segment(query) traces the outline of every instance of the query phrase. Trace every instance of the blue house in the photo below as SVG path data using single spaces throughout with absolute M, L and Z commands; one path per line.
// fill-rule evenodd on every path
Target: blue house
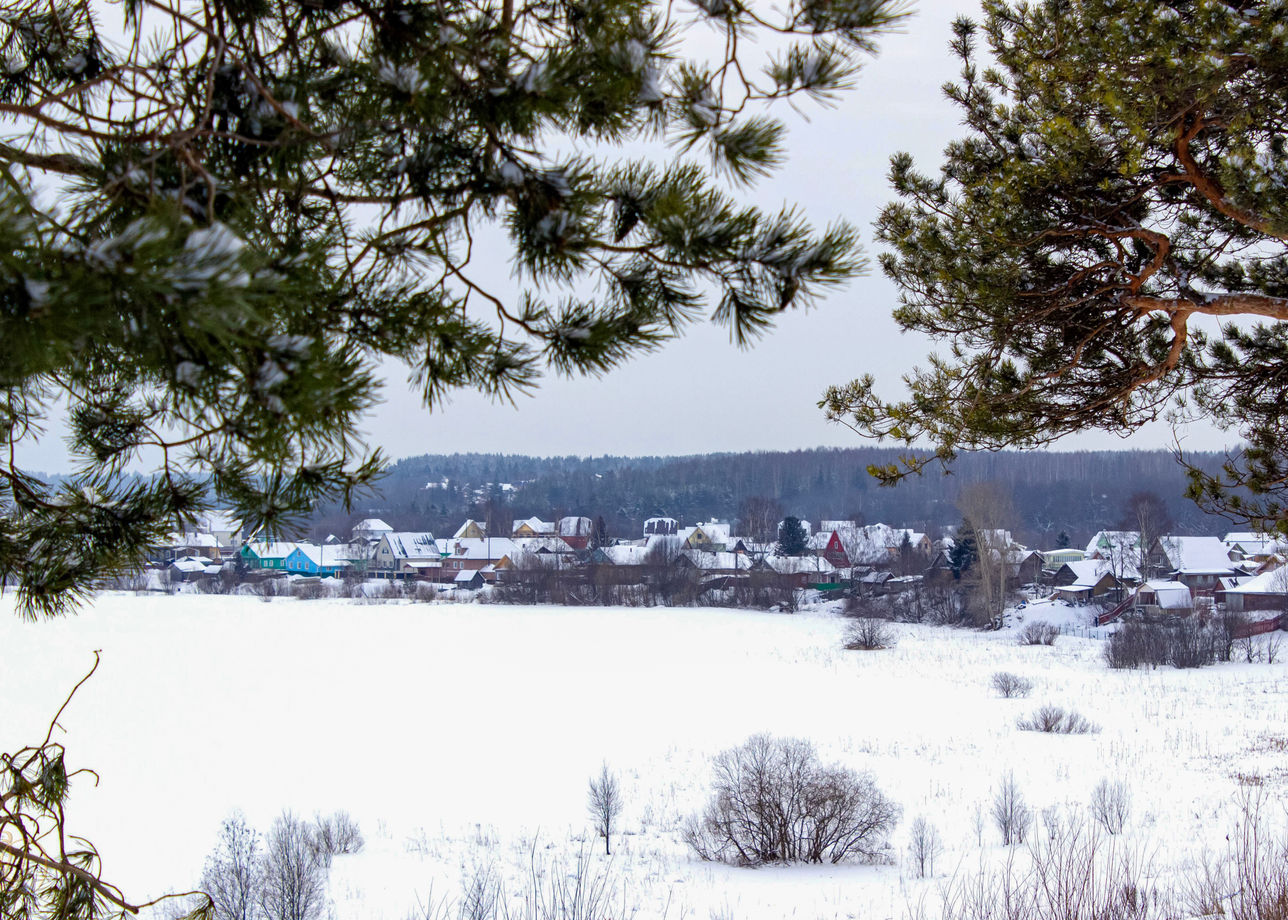
M 351 561 L 344 551 L 348 548 L 341 545 L 320 545 L 301 543 L 285 558 L 283 569 L 288 573 L 323 577 L 340 575 L 351 565 Z

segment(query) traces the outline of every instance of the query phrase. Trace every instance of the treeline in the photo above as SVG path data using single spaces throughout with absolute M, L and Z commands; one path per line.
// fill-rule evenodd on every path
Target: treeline
M 1076 545 L 1120 521 L 1127 498 L 1140 490 L 1156 493 L 1167 505 L 1178 533 L 1214 533 L 1232 528 L 1222 519 L 1202 513 L 1185 496 L 1185 472 L 1169 451 L 1006 452 L 961 456 L 947 476 L 936 468 L 893 488 L 879 487 L 866 470 L 869 464 L 894 461 L 897 450 L 870 447 L 669 457 L 544 458 L 490 454 L 425 455 L 394 463 L 375 495 L 356 502 L 350 513 L 335 505 L 320 507 L 310 524 L 310 534 L 320 540 L 329 533 L 344 534 L 353 520 L 376 515 L 399 529 L 426 529 L 447 534 L 467 518 L 491 519 L 496 527 L 533 515 L 547 519 L 568 513 L 603 518 L 612 537 L 637 537 L 648 517 L 667 516 L 691 522 L 713 518 L 736 521 L 745 501 L 755 498 L 777 499 L 784 512 L 815 522 L 824 519 L 849 519 L 914 527 L 935 534 L 962 519 L 956 504 L 961 489 L 977 482 L 996 482 L 1009 491 L 1017 514 L 1012 529 L 1019 540 L 1038 547 L 1055 544 L 1062 532 Z M 1189 461 L 1215 469 L 1222 454 L 1186 455 Z

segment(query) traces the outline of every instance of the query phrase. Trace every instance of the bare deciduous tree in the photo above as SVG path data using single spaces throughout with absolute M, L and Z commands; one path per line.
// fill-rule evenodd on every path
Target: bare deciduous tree
M 260 915 L 260 897 L 262 882 L 262 870 L 259 833 L 247 824 L 244 815 L 237 811 L 223 822 L 215 849 L 206 860 L 201 879 L 201 887 L 212 899 L 217 920 L 256 920 Z
M 912 822 L 909 852 L 916 866 L 918 878 L 924 878 L 929 874 L 934 875 L 934 861 L 942 852 L 942 843 L 936 828 L 923 817 L 919 816 Z
M 1007 772 L 994 796 L 992 807 L 992 815 L 995 823 L 1002 834 L 1004 845 L 1009 846 L 1023 843 L 1027 832 L 1033 820 L 1032 812 L 1026 803 L 1017 783 L 1013 772 Z
M 618 780 L 604 762 L 599 775 L 589 780 L 587 809 L 594 823 L 597 835 L 604 839 L 606 855 L 610 855 L 610 838 L 622 808 L 622 801 Z
M 326 897 L 327 859 L 314 845 L 312 829 L 305 822 L 287 810 L 276 819 L 267 837 L 263 866 L 263 881 L 260 900 L 261 910 L 265 920 L 316 920 L 323 915 Z
M 1010 558 L 1008 535 L 1016 516 L 1010 495 L 998 483 L 984 482 L 970 485 L 962 489 L 957 502 L 958 508 L 974 529 L 977 555 L 970 569 L 969 578 L 975 582 L 975 625 L 999 624 L 1006 601 Z

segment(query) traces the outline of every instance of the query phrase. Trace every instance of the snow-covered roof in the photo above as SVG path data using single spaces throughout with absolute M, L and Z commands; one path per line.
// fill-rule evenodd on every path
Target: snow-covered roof
M 185 556 L 175 560 L 169 565 L 185 574 L 208 573 L 215 574 L 222 570 L 222 564 L 212 562 L 208 559 L 190 556 Z
M 1189 588 L 1182 583 L 1174 581 L 1160 581 L 1147 581 L 1142 585 L 1139 593 L 1152 592 L 1156 600 L 1156 605 L 1164 609 L 1185 609 L 1191 607 L 1193 603 Z
M 476 579 L 482 576 L 480 570 L 462 570 L 456 574 L 453 580 L 458 583 L 467 583 Z
M 297 543 L 295 551 L 301 553 L 319 568 L 349 565 L 352 561 L 347 552 L 347 547 L 340 545 L 318 545 L 310 543 Z
M 1161 548 L 1173 569 L 1181 574 L 1228 574 L 1234 571 L 1226 546 L 1220 539 L 1210 536 L 1167 536 L 1160 539 Z
M 481 531 L 485 531 L 483 525 L 471 519 L 467 519 L 454 534 L 453 537 L 457 539 L 463 538 L 467 531 L 473 528 L 476 528 Z
M 232 510 L 226 509 L 213 509 L 194 516 L 194 522 L 198 528 L 209 533 L 235 533 L 241 529 L 241 522 Z
M 836 568 L 824 558 L 815 556 L 787 556 L 775 554 L 764 557 L 764 563 L 777 574 L 784 575 L 790 575 L 804 573 L 830 575 L 836 572 Z
M 371 518 L 360 521 L 353 526 L 351 533 L 354 537 L 361 535 L 367 537 L 377 537 L 386 533 L 391 533 L 394 529 L 392 526 L 380 519 Z
M 1247 556 L 1268 556 L 1284 551 L 1288 546 L 1283 537 L 1273 534 L 1245 532 L 1233 532 L 1225 535 L 1222 541 L 1228 549 L 1237 549 Z
M 397 559 L 426 558 L 441 555 L 438 543 L 431 532 L 390 532 L 383 535 L 382 541 L 389 546 L 391 554 Z
M 1115 575 L 1108 560 L 1098 559 L 1085 559 L 1066 562 L 1061 566 L 1061 570 L 1067 569 L 1075 575 L 1074 580 L 1068 587 L 1079 589 L 1093 589 L 1107 575 Z M 1136 577 L 1133 569 L 1133 574 L 1117 573 L 1122 577 Z
M 1288 569 L 1279 568 L 1256 576 L 1234 587 L 1228 588 L 1226 593 L 1231 593 L 1265 595 L 1275 594 L 1288 595 Z
M 475 560 L 498 560 L 507 555 L 513 557 L 522 550 L 514 541 L 508 538 L 498 537 L 488 538 L 460 538 L 455 540 L 455 546 L 453 552 L 453 558 Z
M 682 553 L 695 567 L 703 571 L 734 570 L 749 571 L 751 564 L 748 560 L 739 554 L 731 552 L 712 552 L 689 549 Z
M 643 565 L 648 562 L 650 547 L 643 545 L 617 545 L 600 548 L 600 551 L 605 559 L 612 565 L 629 565 L 634 566 Z
M 565 516 L 558 521 L 555 528 L 555 533 L 561 537 L 575 537 L 590 536 L 593 531 L 593 523 L 590 518 L 581 516 Z
M 534 534 L 553 534 L 555 531 L 555 526 L 553 522 L 544 521 L 538 517 L 534 516 L 527 519 L 514 522 L 512 529 L 512 535 L 517 532 L 526 525 Z
M 519 537 L 513 538 L 514 543 L 523 550 L 530 552 L 561 553 L 570 553 L 575 551 L 561 536 L 538 536 L 536 537 Z
M 284 558 L 296 549 L 297 543 L 293 541 L 278 541 L 276 542 L 252 542 L 247 544 L 248 549 L 261 559 Z
M 1138 531 L 1111 531 L 1105 530 L 1095 534 L 1088 543 L 1085 552 L 1087 556 L 1099 555 L 1103 557 L 1113 553 L 1123 556 L 1129 554 L 1139 554 L 1141 537 Z

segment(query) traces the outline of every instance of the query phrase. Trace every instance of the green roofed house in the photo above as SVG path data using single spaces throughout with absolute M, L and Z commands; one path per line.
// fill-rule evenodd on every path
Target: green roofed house
M 297 543 L 288 541 L 278 542 L 257 541 L 244 544 L 240 551 L 240 555 L 250 570 L 286 570 L 285 561 L 297 547 Z

